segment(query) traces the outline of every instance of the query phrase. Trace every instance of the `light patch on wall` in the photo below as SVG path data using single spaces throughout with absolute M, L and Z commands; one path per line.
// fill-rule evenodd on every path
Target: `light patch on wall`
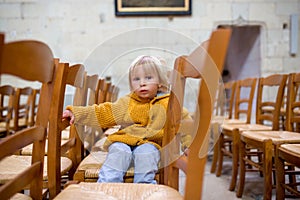
M 297 54 L 298 48 L 298 40 L 299 34 L 298 36 L 299 28 L 299 19 L 298 21 L 299 15 L 297 14 L 292 14 L 290 17 L 290 53 L 293 57 L 294 56 Z

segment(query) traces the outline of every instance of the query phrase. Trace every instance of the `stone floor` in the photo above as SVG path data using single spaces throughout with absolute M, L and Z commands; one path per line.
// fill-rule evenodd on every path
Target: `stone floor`
M 244 193 L 242 198 L 237 198 L 236 193 L 228 190 L 230 182 L 231 174 L 231 163 L 228 161 L 224 161 L 223 173 L 219 178 L 214 174 L 210 173 L 211 161 L 212 160 L 208 159 L 206 167 L 205 175 L 204 179 L 203 198 L 201 199 L 208 200 L 217 200 L 221 199 L 228 200 L 263 200 L 263 180 L 258 173 L 248 173 L 246 179 L 247 180 L 245 186 Z M 184 188 L 184 178 L 185 180 L 184 174 L 181 174 L 180 192 L 183 194 Z M 272 200 L 275 199 L 275 190 L 273 190 Z

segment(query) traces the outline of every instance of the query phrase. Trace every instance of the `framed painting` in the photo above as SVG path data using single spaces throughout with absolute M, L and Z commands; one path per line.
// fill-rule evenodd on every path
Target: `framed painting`
M 115 0 L 115 12 L 116 16 L 149 16 L 154 15 L 152 16 L 163 15 L 169 16 L 172 15 L 191 15 L 191 0 Z

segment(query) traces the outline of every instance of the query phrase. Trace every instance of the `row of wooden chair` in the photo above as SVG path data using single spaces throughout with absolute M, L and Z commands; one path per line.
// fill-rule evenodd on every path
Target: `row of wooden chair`
M 0 161 L 1 166 L 5 166 L 6 160 L 15 157 L 15 152 L 28 145 L 33 143 L 33 153 L 27 166 L 16 166 L 8 165 L 7 168 L 9 170 L 14 167 L 19 169 L 19 173 L 15 176 L 9 177 L 7 181 L 1 182 L 0 195 L 2 199 L 7 199 L 16 194 L 17 195 L 13 197 L 24 196 L 18 192 L 28 188 L 30 191 L 30 196 L 34 199 L 42 199 L 43 191 L 43 177 L 44 163 L 45 141 L 49 132 L 49 117 L 52 109 L 58 109 L 58 104 L 55 104 L 56 99 L 52 98 L 59 93 L 58 88 L 54 87 L 56 81 L 63 80 L 66 70 L 63 66 L 59 66 L 55 64 L 51 49 L 45 44 L 41 42 L 29 40 L 27 41 L 4 42 L 4 34 L 0 34 L 0 50 L 1 76 L 5 74 L 13 75 L 24 80 L 41 82 L 40 96 L 38 105 L 38 109 L 36 117 L 36 122 L 34 126 L 17 131 L 12 135 L 7 136 L 0 141 L 1 163 Z M 1 169 L 1 174 L 5 176 L 4 168 Z M 61 116 L 57 115 L 52 117 L 60 118 Z
M 87 101 L 87 105 L 99 104 L 101 103 L 108 102 L 112 102 L 116 101 L 118 96 L 119 90 L 119 88 L 110 81 L 106 80 L 106 78 L 98 78 L 98 79 L 95 83 L 95 80 L 90 82 L 87 86 L 89 90 L 89 96 Z M 84 143 L 84 147 L 87 151 L 86 152 L 88 155 L 92 150 L 92 149 L 96 142 L 97 141 L 103 136 L 103 131 L 102 129 L 90 128 L 86 128 L 89 130 L 86 130 L 85 134 Z
M 23 88 L 15 87 L 11 85 L 4 85 L 0 87 L 0 132 L 3 138 L 4 137 L 17 131 L 23 128 L 32 126 L 35 122 L 35 118 L 37 109 L 37 105 L 39 93 L 39 89 L 36 89 L 29 86 Z
M 179 157 L 179 160 L 165 167 L 164 172 L 164 185 L 124 184 L 97 184 L 91 185 L 82 183 L 78 184 L 72 184 L 61 192 L 62 164 L 62 158 L 66 153 L 71 161 L 70 168 L 66 169 L 66 172 L 72 180 L 72 174 L 84 156 L 83 143 L 86 127 L 77 125 L 70 125 L 68 141 L 62 144 L 62 133 L 69 125 L 68 120 L 61 120 L 65 96 L 66 87 L 70 85 L 76 88 L 73 105 L 87 105 L 89 78 L 96 79 L 88 75 L 82 64 L 71 65 L 54 58 L 50 48 L 44 43 L 32 40 L 28 41 L 4 42 L 4 34 L 0 34 L 0 69 L 1 75 L 8 74 L 16 76 L 28 81 L 37 81 L 41 83 L 40 94 L 36 118 L 36 123 L 32 126 L 17 131 L 12 135 L 7 136 L 0 141 L 0 167 L 5 165 L 7 159 L 18 157 L 25 159 L 25 155 L 16 155 L 17 151 L 32 144 L 32 153 L 23 165 L 6 165 L 12 167 L 19 168 L 19 173 L 0 183 L 0 193 L 1 199 L 17 198 L 25 195 L 18 193 L 26 189 L 34 200 L 45 198 L 45 190 L 49 191 L 49 198 L 65 199 L 72 198 L 102 198 L 105 192 L 111 192 L 122 198 L 125 193 L 128 199 L 144 197 L 143 190 L 149 195 L 149 192 L 161 198 L 168 198 L 172 199 L 181 198 L 179 192 L 167 186 L 178 189 L 178 166 L 182 168 L 187 173 L 185 199 L 200 199 L 202 194 L 203 176 L 206 156 L 199 156 L 199 152 L 205 144 L 212 111 L 213 97 L 209 94 L 214 94 L 216 84 L 225 59 L 231 31 L 226 29 L 221 29 L 213 32 L 209 41 L 204 43 L 187 57 L 183 56 L 178 57 L 174 65 L 174 70 L 178 72 L 172 81 L 172 85 L 174 89 L 171 93 L 170 101 L 167 113 L 168 119 L 166 126 L 166 136 L 163 142 L 165 146 L 171 142 L 176 134 L 179 127 L 184 91 L 185 79 L 189 77 L 194 78 L 203 78 L 199 87 L 199 95 L 195 120 L 191 126 L 196 128 L 195 138 L 191 146 L 188 158 L 184 156 Z M 169 148 L 165 148 L 162 158 L 174 158 L 174 150 L 168 152 Z M 95 93 L 94 102 L 99 95 Z M 216 77 L 210 75 L 211 70 Z M 0 175 L 4 172 L 2 167 Z M 93 88 L 98 88 L 94 84 Z
M 83 149 L 81 140 L 76 133 L 77 129 L 71 127 L 72 132 L 69 138 L 62 143 L 60 139 L 62 131 L 70 124 L 66 121 L 61 122 L 66 86 L 70 85 L 74 87 L 79 91 L 74 101 L 74 105 L 86 105 L 87 87 L 86 85 L 89 78 L 84 71 L 84 66 L 79 64 L 70 66 L 68 63 L 60 63 L 58 59 L 54 59 L 51 51 L 46 44 L 36 41 L 20 41 L 4 43 L 4 35 L 1 34 L 1 49 L 3 52 L 1 59 L 1 74 L 9 74 L 25 80 L 41 82 L 42 88 L 38 90 L 34 90 L 29 87 L 15 89 L 11 86 L 1 87 L 4 89 L 11 88 L 11 94 L 10 98 L 15 100 L 8 101 L 10 105 L 19 104 L 21 108 L 25 108 L 28 110 L 32 105 L 32 113 L 37 108 L 36 123 L 32 123 L 20 128 L 14 130 L 15 134 L 6 136 L 1 142 L 1 147 L 2 155 L 0 164 L 1 178 L 0 197 L 6 199 L 14 193 L 25 189 L 30 189 L 30 195 L 36 199 L 41 199 L 42 195 L 48 195 L 45 191 L 49 191 L 51 199 L 60 192 L 61 182 L 61 176 L 67 174 L 71 177 L 77 164 L 83 157 L 78 158 L 78 155 L 84 155 L 77 150 Z M 40 175 L 35 177 L 30 187 L 28 187 L 29 182 L 24 181 L 19 184 L 15 178 L 27 173 L 24 169 L 30 168 L 36 161 L 40 164 L 35 166 L 33 172 Z M 24 93 L 31 94 L 26 106 L 21 104 L 19 100 Z M 37 101 L 32 98 L 32 93 L 36 94 L 40 91 L 40 96 Z M 32 102 L 39 102 L 34 107 Z M 32 59 L 25 58 L 29 54 Z M 98 83 L 98 78 L 94 87 L 96 88 Z M 22 116 L 20 111 L 17 116 Z M 36 191 L 31 191 L 34 186 Z M 23 69 L 23 65 L 29 68 Z M 11 72 L 10 68 L 16 70 Z M 80 146 L 75 149 L 75 145 Z M 15 155 L 6 156 L 13 153 Z M 44 193 L 39 189 L 44 189 Z M 33 136 L 28 135 L 32 132 Z M 68 157 L 62 155 L 68 154 Z M 94 101 L 96 100 L 94 95 Z
M 61 122 L 60 118 L 56 119 L 49 119 L 54 121 L 50 126 L 49 132 L 51 132 L 51 126 L 55 134 L 48 134 L 52 137 L 48 137 L 48 152 L 52 152 L 48 156 L 48 178 L 49 198 L 52 199 L 61 191 L 62 185 L 66 183 L 66 181 L 73 180 L 73 177 L 79 165 L 86 155 L 85 146 L 86 142 L 94 142 L 88 139 L 88 135 L 95 135 L 97 131 L 99 136 L 102 134 L 102 130 L 96 130 L 91 130 L 82 125 L 72 125 L 68 127 L 68 121 L 65 120 Z M 75 90 L 73 101 L 73 105 L 78 106 L 85 106 L 97 103 L 99 98 L 104 96 L 105 101 L 108 100 L 112 100 L 108 97 L 105 97 L 110 93 L 117 96 L 116 91 L 110 89 L 112 86 L 97 75 L 88 75 L 83 65 L 77 64 L 69 67 L 70 69 L 66 82 L 58 83 L 58 85 L 64 85 L 73 86 Z M 60 108 L 55 112 L 54 117 L 59 113 L 62 113 L 65 94 L 61 92 L 61 96 L 57 98 L 60 99 Z M 70 160 L 66 163 L 65 159 Z M 67 63 L 63 63 L 64 65 L 68 65 Z
M 237 85 L 231 92 L 234 104 L 233 108 L 234 116 L 234 120 L 229 119 L 219 122 L 221 127 L 220 135 L 214 150 L 214 155 L 211 172 L 215 172 L 217 164 L 219 166 L 215 175 L 220 176 L 222 172 L 223 160 L 224 154 L 232 158 L 232 174 L 229 190 L 234 191 L 236 184 L 239 170 L 239 182 L 237 190 L 237 196 L 241 197 L 244 189 L 245 175 L 245 171 L 252 171 L 257 168 L 264 177 L 264 199 L 271 199 L 272 191 L 272 167 L 274 167 L 273 161 L 276 154 L 275 147 L 283 143 L 295 143 L 300 142 L 299 125 L 300 125 L 299 114 L 300 103 L 299 102 L 299 87 L 298 78 L 299 74 L 295 73 L 287 74 L 276 74 L 266 77 L 258 78 L 256 101 L 252 101 L 254 97 L 254 91 L 256 87 L 256 78 L 243 80 L 237 81 Z M 237 114 L 240 104 L 248 101 L 248 106 L 245 106 L 246 120 L 241 120 Z M 252 84 L 248 84 L 249 90 L 247 93 L 248 97 L 240 98 L 240 91 L 243 84 L 246 80 L 248 81 L 252 80 Z M 256 123 L 250 123 L 252 109 L 251 108 L 252 102 L 256 102 Z M 267 92 L 274 94 L 270 100 L 265 96 Z M 287 98 L 286 105 L 282 104 L 285 93 Z M 280 126 L 280 122 L 283 117 L 284 126 Z M 233 91 L 237 92 L 234 97 Z M 269 92 L 267 88 L 272 88 Z M 284 131 L 279 129 L 284 127 Z M 248 167 L 250 164 L 252 167 Z

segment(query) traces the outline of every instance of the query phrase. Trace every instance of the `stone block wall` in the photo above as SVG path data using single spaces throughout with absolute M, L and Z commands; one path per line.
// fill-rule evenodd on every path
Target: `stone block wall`
M 290 14 L 300 14 L 300 0 L 192 0 L 192 16 L 159 16 L 115 17 L 115 0 L 13 0 L 0 0 L 0 31 L 6 32 L 6 42 L 21 39 L 35 39 L 44 41 L 53 49 L 54 55 L 65 62 L 86 64 L 88 72 L 102 74 L 103 76 L 116 74 L 120 77 L 112 81 L 118 81 L 122 91 L 128 89 L 125 82 L 123 67 L 125 71 L 133 57 L 129 57 L 118 64 L 120 68 L 105 70 L 113 61 L 105 58 L 117 57 L 115 48 L 128 49 L 135 47 L 134 40 L 142 45 L 150 46 L 153 42 L 159 46 L 179 54 L 188 53 L 193 49 L 195 44 L 199 44 L 208 38 L 211 31 L 221 24 L 250 25 L 258 25 L 262 26 L 261 35 L 261 72 L 262 76 L 274 73 L 286 73 L 300 71 L 300 47 L 297 55 L 291 56 L 289 52 L 290 32 Z M 184 39 L 162 34 L 159 30 L 155 33 L 146 34 L 138 38 L 132 37 L 132 41 L 121 40 L 120 35 L 138 28 L 148 28 L 153 27 L 182 34 Z M 91 61 L 91 57 L 103 44 L 112 45 L 110 49 L 109 46 Z M 174 54 L 160 51 L 160 55 L 171 61 Z M 146 40 L 145 44 L 142 44 L 143 38 L 154 38 Z M 115 37 L 117 43 L 111 44 Z M 298 46 L 300 46 L 300 38 L 298 38 Z M 124 77 L 124 85 L 122 82 Z

